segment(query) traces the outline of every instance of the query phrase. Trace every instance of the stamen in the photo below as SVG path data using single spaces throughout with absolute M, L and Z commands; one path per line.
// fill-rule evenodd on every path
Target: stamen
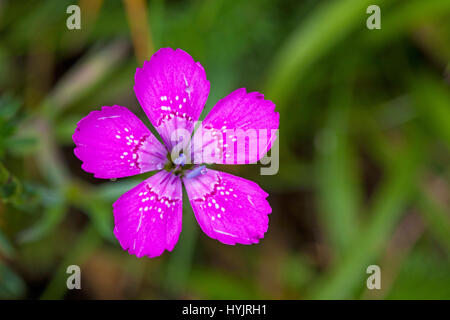
M 174 160 L 174 164 L 184 166 L 186 162 L 186 156 L 182 153 Z
M 194 178 L 201 174 L 203 175 L 206 174 L 207 170 L 205 165 L 204 165 L 197 167 L 192 170 L 187 174 L 186 174 L 185 178 L 190 179 L 190 178 Z

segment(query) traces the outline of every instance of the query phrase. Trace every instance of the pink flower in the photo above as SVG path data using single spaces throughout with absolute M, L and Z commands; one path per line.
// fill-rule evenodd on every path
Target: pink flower
M 203 67 L 188 54 L 180 49 L 162 48 L 157 52 L 136 71 L 134 91 L 147 116 L 163 140 L 164 146 L 133 113 L 121 106 L 102 107 L 101 111 L 93 111 L 79 122 L 73 137 L 76 146 L 74 153 L 83 162 L 82 168 L 96 177 L 105 179 L 125 177 L 155 170 L 159 171 L 120 197 L 113 205 L 115 224 L 114 233 L 123 248 L 136 256 L 157 257 L 166 249 L 171 251 L 178 240 L 182 223 L 182 185 L 183 181 L 197 220 L 202 230 L 210 237 L 229 245 L 257 243 L 268 229 L 268 217 L 272 209 L 266 199 L 268 195 L 255 183 L 233 175 L 209 169 L 200 165 L 208 150 L 212 150 L 214 163 L 244 164 L 257 162 L 270 148 L 276 136 L 275 132 L 279 124 L 279 114 L 274 111 L 275 105 L 256 92 L 247 93 L 245 89 L 238 89 L 217 103 L 203 122 L 203 133 L 197 130 L 191 143 L 181 142 L 182 152 L 173 161 L 169 154 L 180 144 L 179 136 L 172 134 L 182 128 L 190 136 L 208 97 L 210 86 Z M 250 135 L 243 139 L 229 134 L 233 129 L 258 130 L 257 135 Z M 251 152 L 252 146 L 256 146 L 256 152 Z M 187 162 L 193 158 L 193 165 Z M 196 148 L 192 147 L 195 140 Z

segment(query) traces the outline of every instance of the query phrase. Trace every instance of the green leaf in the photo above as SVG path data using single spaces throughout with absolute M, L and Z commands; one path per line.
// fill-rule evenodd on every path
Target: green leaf
M 357 181 L 357 170 L 355 156 L 346 133 L 345 124 L 342 123 L 344 115 L 335 113 L 346 112 L 341 109 L 336 112 L 331 112 L 330 118 L 334 121 L 341 123 L 330 124 L 327 128 L 322 131 L 320 148 L 317 163 L 318 200 L 323 222 L 327 231 L 327 236 L 332 247 L 336 249 L 335 254 L 341 254 L 350 244 L 358 230 L 358 214 L 361 195 Z
M 37 221 L 37 223 L 30 228 L 26 230 L 21 232 L 18 236 L 18 241 L 22 242 L 26 242 L 35 241 L 40 239 L 51 232 L 52 232 L 55 227 L 57 227 L 64 217 L 65 212 L 66 208 L 65 204 L 57 204 L 49 207 L 45 209 L 43 216 Z
M 421 25 L 425 25 L 431 22 L 436 21 L 440 18 L 445 19 L 450 9 L 450 1 L 446 0 L 429 0 L 425 1 L 419 0 L 402 1 L 401 4 L 395 7 L 391 7 L 385 16 L 382 6 L 382 32 L 378 33 L 374 32 L 370 33 L 364 36 L 368 42 L 373 42 L 379 45 L 386 44 L 395 40 L 395 38 L 400 36 L 407 32 L 412 32 L 418 29 L 417 27 Z
M 3 120 L 8 120 L 15 116 L 18 112 L 21 106 L 21 104 L 19 100 L 14 98 L 10 95 L 6 94 L 6 95 L 0 97 L 0 119 Z
M 415 99 L 415 106 L 420 117 L 425 123 L 430 131 L 438 137 L 450 147 L 450 94 L 447 85 L 435 79 L 425 76 L 418 76 L 414 82 L 412 88 Z
M 284 260 L 282 264 L 281 272 L 280 276 L 283 282 L 284 286 L 293 289 L 300 291 L 304 287 L 312 282 L 315 278 L 315 274 L 314 269 L 310 262 L 305 256 L 299 255 L 288 255 Z
M 18 275 L 6 265 L 0 263 L 0 299 L 16 299 L 24 297 L 25 292 L 25 284 L 19 275 Z
M 177 293 L 178 294 L 182 293 L 186 288 L 189 277 L 192 269 L 193 259 L 198 232 L 198 226 L 196 222 L 192 208 L 189 201 L 183 201 L 183 232 L 181 233 L 179 241 L 177 245 L 170 255 L 167 267 L 167 271 L 165 285 L 166 289 L 173 294 Z M 184 189 L 183 199 L 188 199 L 187 194 Z
M 341 261 L 325 274 L 312 290 L 312 298 L 321 299 L 343 299 L 352 297 L 356 289 L 364 284 L 364 280 L 366 268 L 378 258 L 390 236 L 408 201 L 413 194 L 418 168 L 422 160 L 423 152 L 420 142 L 416 136 L 413 145 L 408 146 L 406 150 L 397 155 L 396 161 L 388 170 L 384 180 L 374 196 L 369 215 L 370 218 L 354 240 L 351 246 Z
M 421 246 L 412 252 L 404 263 L 399 274 L 396 279 L 386 299 L 404 299 L 408 300 L 427 299 L 446 300 L 450 299 L 450 287 L 449 283 L 450 275 L 450 261 L 448 256 L 443 256 L 437 252 L 427 247 Z
M 440 240 L 450 253 L 450 217 L 447 212 L 432 200 L 430 196 L 425 192 L 427 191 L 417 190 L 417 196 L 416 201 L 419 207 L 421 213 L 427 225 L 431 232 L 435 235 L 436 239 Z
M 346 60 L 346 64 L 341 66 L 336 75 L 334 87 L 331 97 L 330 107 L 327 111 L 325 125 L 319 134 L 316 145 L 317 153 L 316 167 L 317 175 L 318 203 L 322 220 L 326 230 L 326 236 L 335 254 L 339 257 L 350 245 L 359 229 L 358 213 L 361 201 L 360 185 L 358 175 L 358 169 L 355 152 L 350 137 L 350 114 L 352 81 L 348 81 L 349 73 L 353 73 L 353 64 Z
M 279 51 L 274 60 L 273 64 L 270 68 L 268 74 L 268 80 L 266 84 L 266 92 L 268 97 L 276 102 L 278 107 L 283 106 L 289 96 L 295 89 L 300 78 L 304 77 L 310 66 L 329 51 L 336 44 L 351 33 L 352 29 L 365 27 L 366 9 L 374 1 L 368 0 L 362 0 L 358 1 L 350 0 L 340 0 L 338 1 L 329 1 L 325 2 L 314 12 L 308 17 L 306 21 L 302 21 Z
M 7 202 L 20 203 L 20 198 L 22 191 L 22 185 L 20 181 L 16 177 L 10 173 L 4 165 L 0 161 L 0 197 L 3 201 Z
M 99 233 L 104 238 L 111 241 L 115 239 L 113 235 L 113 213 L 112 206 L 108 203 L 97 200 L 92 199 L 85 201 L 81 206 L 91 219 L 92 223 L 94 227 Z
M 81 266 L 89 256 L 101 243 L 101 238 L 96 230 L 92 225 L 87 225 L 72 247 L 68 249 L 66 255 L 54 274 L 40 298 L 43 299 L 61 299 L 67 290 L 66 281 L 68 276 L 66 272 L 68 266 L 73 264 Z
M 1 229 L 0 231 L 0 253 L 4 255 L 5 257 L 10 258 L 12 257 L 15 252 L 15 251 L 12 245 L 8 239 L 2 231 Z

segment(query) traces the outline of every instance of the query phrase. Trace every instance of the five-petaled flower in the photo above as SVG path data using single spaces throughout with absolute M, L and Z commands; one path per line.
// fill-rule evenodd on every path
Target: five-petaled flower
M 171 251 L 178 240 L 182 223 L 182 181 L 185 187 L 196 218 L 201 228 L 208 236 L 226 244 L 253 244 L 262 238 L 268 227 L 268 217 L 272 209 L 266 199 L 268 195 L 254 182 L 226 173 L 209 169 L 196 162 L 207 147 L 213 145 L 218 155 L 214 163 L 231 164 L 243 164 L 257 161 L 271 148 L 279 122 L 279 114 L 274 111 L 275 105 L 257 92 L 247 93 L 245 89 L 238 89 L 218 102 L 203 121 L 203 129 L 215 132 L 190 154 L 194 164 L 186 164 L 186 152 L 171 160 L 170 153 L 177 143 L 173 138 L 173 132 L 181 128 L 191 134 L 208 97 L 210 86 L 203 67 L 188 54 L 180 49 L 162 48 L 157 52 L 136 71 L 134 91 L 141 106 L 163 140 L 163 145 L 135 115 L 126 108 L 120 106 L 102 107 L 101 111 L 93 111 L 79 122 L 73 137 L 76 146 L 74 153 L 83 162 L 82 168 L 96 177 L 107 179 L 125 177 L 156 170 L 158 172 L 121 196 L 113 205 L 115 225 L 114 233 L 124 250 L 139 257 L 145 256 L 154 257 L 161 255 L 165 249 Z M 226 130 L 237 129 L 264 129 L 268 134 L 252 135 L 242 142 L 258 146 L 258 153 L 246 157 L 236 157 L 239 141 L 226 135 Z M 248 145 L 243 149 L 248 151 Z

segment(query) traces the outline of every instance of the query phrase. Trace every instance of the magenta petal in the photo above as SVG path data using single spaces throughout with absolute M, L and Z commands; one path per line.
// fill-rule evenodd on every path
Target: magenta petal
M 143 256 L 154 257 L 161 255 L 166 248 L 170 252 L 177 242 L 181 231 L 182 221 L 182 188 L 180 178 L 164 170 L 162 170 L 124 194 L 113 204 L 114 212 L 115 226 L 114 233 L 124 250 L 128 250 L 129 253 L 141 258 Z
M 233 245 L 237 243 L 246 244 L 257 243 L 259 239 L 263 238 L 268 226 L 268 216 L 271 212 L 271 208 L 265 197 L 269 195 L 261 189 L 256 183 L 233 175 L 218 171 L 207 169 L 206 171 L 192 178 L 183 178 L 186 189 L 197 220 L 203 231 L 210 237 L 218 240 L 223 243 Z
M 73 136 L 73 140 L 76 145 L 74 152 L 77 157 L 83 161 L 82 168 L 86 171 L 92 173 L 98 178 L 117 178 L 135 175 L 140 173 L 162 168 L 166 160 L 167 152 L 164 147 L 154 136 L 142 122 L 131 112 L 127 108 L 119 106 L 114 106 L 110 107 L 103 107 L 101 111 L 94 111 L 84 118 L 80 120 Z
M 144 62 L 143 68 L 137 68 L 135 76 L 135 84 L 134 89 L 137 98 L 148 117 L 159 133 L 167 147 L 171 150 L 176 143 L 171 139 L 171 135 L 174 134 L 176 129 L 186 129 L 188 133 L 192 132 L 194 124 L 198 119 L 208 97 L 210 86 L 209 82 L 206 78 L 205 71 L 200 63 L 194 61 L 192 57 L 187 53 L 180 49 L 162 48 L 155 53 L 149 61 Z
M 275 104 L 269 100 L 265 100 L 263 94 L 256 92 L 247 93 L 244 87 L 233 92 L 226 97 L 220 100 L 213 108 L 202 123 L 203 127 L 202 131 L 198 130 L 194 135 L 193 162 L 198 163 L 243 164 L 254 163 L 261 159 L 270 149 L 274 140 L 276 139 L 276 134 L 279 124 L 279 113 L 275 112 Z

